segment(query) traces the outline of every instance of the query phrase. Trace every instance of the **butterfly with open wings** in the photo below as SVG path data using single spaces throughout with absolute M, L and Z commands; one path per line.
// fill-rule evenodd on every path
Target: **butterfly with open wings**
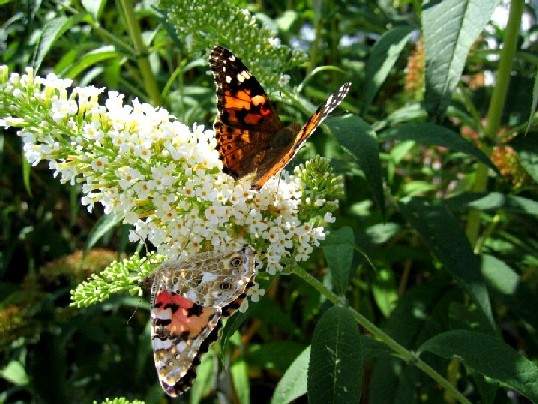
M 214 124 L 217 140 L 217 149 L 223 164 L 223 171 L 235 179 L 251 176 L 251 189 L 258 190 L 272 177 L 279 173 L 295 155 L 305 141 L 330 113 L 340 104 L 347 94 L 351 86 L 350 82 L 345 83 L 320 106 L 302 127 L 296 124 L 284 126 L 265 92 L 257 80 L 248 70 L 239 58 L 223 46 L 215 46 L 210 55 L 210 62 L 217 88 L 217 107 L 219 114 Z

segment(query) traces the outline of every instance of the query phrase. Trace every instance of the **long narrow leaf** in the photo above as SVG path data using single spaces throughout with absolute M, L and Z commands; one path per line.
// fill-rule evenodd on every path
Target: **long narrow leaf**
M 496 192 L 489 193 L 464 193 L 443 201 L 443 204 L 450 209 L 468 210 L 473 209 L 484 211 L 494 211 L 501 210 L 528 215 L 538 220 L 538 202 L 529 198 Z
M 32 64 L 34 69 L 38 70 L 44 58 L 59 37 L 70 28 L 78 21 L 78 18 L 61 16 L 47 22 L 43 29 L 38 47 L 36 49 L 36 53 Z
M 352 156 L 355 158 L 360 168 L 364 173 L 383 216 L 385 212 L 384 204 L 384 197 L 382 185 L 381 165 L 379 155 L 377 140 L 374 132 L 368 124 L 360 118 L 349 113 L 348 115 L 336 118 L 329 118 L 326 122 L 342 147 Z
M 337 294 L 344 295 L 348 285 L 353 257 L 354 247 L 354 237 L 353 230 L 349 227 L 344 227 L 329 234 L 323 248 L 327 262 L 331 275 L 332 285 Z
M 431 116 L 438 117 L 443 115 L 450 102 L 452 93 L 460 79 L 469 50 L 490 19 L 493 12 L 500 0 L 427 0 L 422 7 L 422 26 L 425 40 L 426 58 L 426 91 L 425 98 L 426 108 Z
M 285 404 L 290 402 L 307 393 L 307 373 L 311 347 L 309 346 L 297 357 L 286 371 L 277 386 L 271 401 L 271 404 Z
M 309 402 L 313 404 L 342 403 L 358 403 L 361 395 L 362 359 L 359 330 L 350 310 L 343 307 L 332 307 L 320 319 L 314 332 L 312 342 L 307 384 Z
M 103 236 L 115 226 L 121 222 L 121 218 L 114 214 L 110 214 L 104 216 L 99 219 L 92 229 L 90 233 L 85 247 L 85 251 L 87 251 L 93 247 Z
M 535 74 L 534 83 L 533 89 L 531 106 L 530 111 L 527 128 L 526 129 L 526 133 L 529 130 L 533 117 L 538 105 L 538 70 Z
M 85 54 L 81 57 L 71 66 L 69 70 L 65 75 L 65 77 L 70 78 L 76 78 L 84 71 L 95 65 L 98 65 L 103 62 L 109 59 L 118 58 L 119 60 L 119 55 L 113 46 L 104 46 L 104 47 L 97 49 L 91 51 Z
M 375 96 L 387 77 L 390 71 L 396 62 L 405 45 L 409 39 L 413 28 L 409 26 L 398 26 L 382 35 L 373 47 L 366 65 L 364 78 L 365 86 L 361 111 L 361 116 L 366 112 Z
M 535 310 L 538 306 L 538 297 L 533 289 L 530 288 L 513 269 L 504 262 L 493 256 L 485 254 L 482 258 L 482 272 L 488 286 L 508 309 L 538 330 L 538 317 Z
M 527 397 L 533 402 L 538 402 L 538 367 L 529 360 L 497 338 L 489 335 L 466 330 L 454 330 L 437 335 L 422 345 L 419 351 L 429 351 L 435 354 L 446 358 L 457 357 L 463 361 L 466 365 L 479 373 L 508 386 L 518 391 Z

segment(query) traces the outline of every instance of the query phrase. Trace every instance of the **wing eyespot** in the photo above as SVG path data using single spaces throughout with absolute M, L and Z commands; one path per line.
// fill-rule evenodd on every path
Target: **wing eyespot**
M 240 267 L 243 263 L 243 261 L 242 257 L 240 257 L 236 256 L 231 259 L 229 265 L 234 268 Z

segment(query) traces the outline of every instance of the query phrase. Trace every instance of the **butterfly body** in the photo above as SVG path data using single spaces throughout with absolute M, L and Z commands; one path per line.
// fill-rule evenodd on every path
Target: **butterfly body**
M 346 83 L 321 106 L 315 112 L 302 127 L 295 124 L 284 127 L 272 103 L 259 83 L 240 60 L 230 51 L 220 46 L 214 46 L 210 56 L 210 63 L 217 87 L 217 107 L 219 114 L 214 124 L 217 140 L 217 149 L 223 164 L 223 171 L 237 180 L 248 176 L 251 181 L 251 188 L 258 190 L 272 177 L 282 170 L 295 155 L 301 146 L 319 125 L 341 102 L 349 90 L 351 83 Z

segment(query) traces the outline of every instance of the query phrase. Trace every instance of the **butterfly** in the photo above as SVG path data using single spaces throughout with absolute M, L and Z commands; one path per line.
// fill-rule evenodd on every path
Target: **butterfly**
M 239 58 L 226 48 L 216 45 L 211 52 L 209 61 L 217 88 L 217 103 L 218 115 L 214 125 L 217 142 L 217 149 L 223 164 L 223 171 L 235 179 L 251 176 L 251 189 L 258 190 L 272 177 L 281 171 L 295 155 L 305 141 L 330 113 L 340 104 L 347 94 L 351 86 L 350 82 L 345 83 L 320 106 L 301 128 L 297 123 L 284 127 L 270 100 L 256 78 L 252 75 Z
M 190 389 L 196 375 L 196 367 L 212 342 L 216 341 L 222 318 L 230 315 L 239 308 L 253 282 L 257 271 L 255 250 L 249 245 L 244 245 L 238 250 L 225 253 L 203 252 L 188 260 L 166 261 L 149 276 L 145 282 L 151 282 L 151 334 L 155 365 L 161 386 L 169 396 L 175 397 Z

